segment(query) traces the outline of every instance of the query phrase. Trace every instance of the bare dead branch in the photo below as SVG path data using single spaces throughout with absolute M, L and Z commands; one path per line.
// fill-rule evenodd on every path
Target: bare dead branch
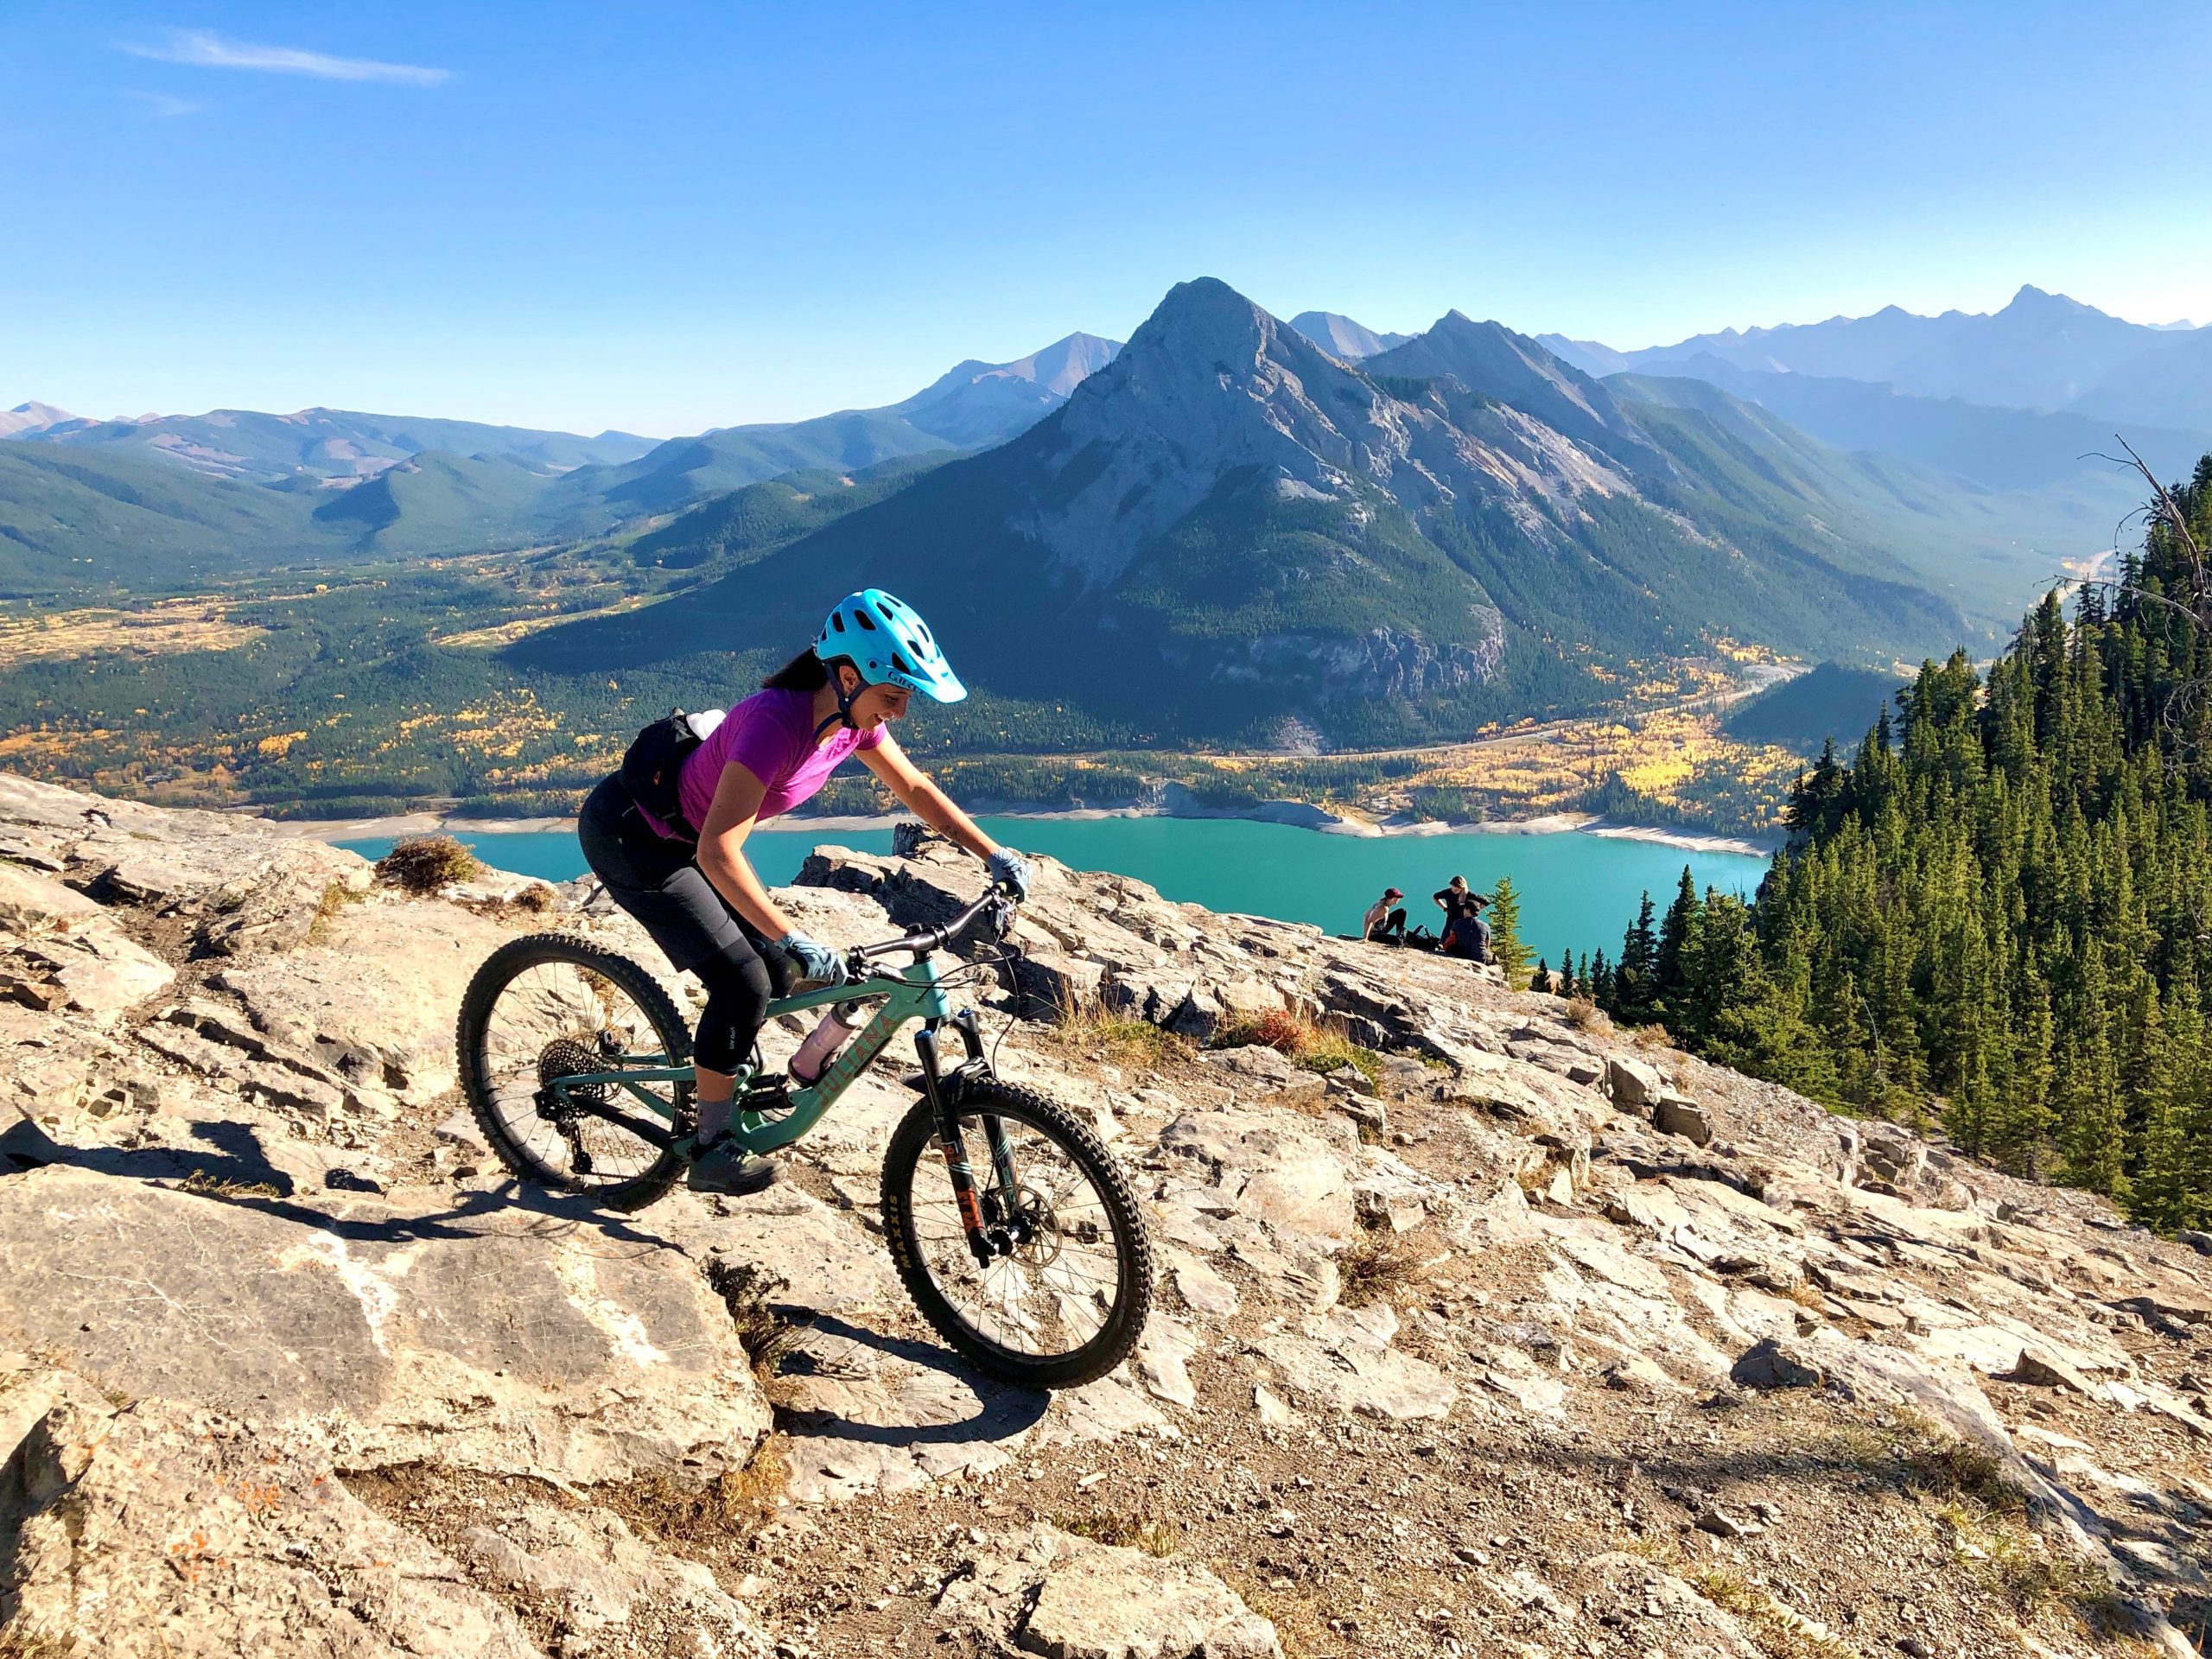
M 2178 504 L 2124 437 L 2114 435 L 2126 451 L 2130 461 L 2152 489 L 2161 517 L 2191 563 L 2195 606 L 2202 620 L 2208 601 L 2203 550 L 2199 546 Z

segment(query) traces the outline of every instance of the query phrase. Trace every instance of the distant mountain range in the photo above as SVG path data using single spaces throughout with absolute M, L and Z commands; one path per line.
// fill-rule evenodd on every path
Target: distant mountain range
M 2135 325 L 2065 296 L 2026 285 L 2001 309 L 1990 315 L 1949 311 L 1930 318 L 1890 306 L 1869 316 L 1697 335 L 1669 346 L 1623 353 L 1593 341 L 1541 335 L 1545 346 L 1592 375 L 1626 372 L 1697 375 L 1703 363 L 1763 373 L 1797 374 L 1884 385 L 1902 394 L 2012 409 L 2057 411 L 2183 430 L 2212 431 L 2212 328 Z
M 901 404 L 797 422 L 730 428 L 662 442 L 613 432 L 592 438 L 531 429 L 311 410 L 288 416 L 230 410 L 127 422 L 85 422 L 44 404 L 12 410 L 0 443 L 0 595 L 112 589 L 118 582 L 157 591 L 258 569 L 371 555 L 438 555 L 585 537 L 684 511 L 779 476 L 812 470 L 849 474 L 914 457 L 951 454 L 997 443 L 1033 424 L 1119 349 L 1119 343 L 1078 333 L 1011 364 L 965 363 Z
M 322 410 L 94 422 L 25 404 L 0 426 L 0 596 L 144 594 L 272 569 L 525 547 L 575 547 L 597 563 L 702 572 L 678 601 L 548 628 L 508 647 L 516 665 L 551 671 L 727 662 L 729 652 L 784 650 L 841 588 L 876 580 L 925 605 L 988 695 L 1063 703 L 1133 741 L 1257 737 L 1293 715 L 1340 743 L 1461 734 L 1494 715 L 1579 702 L 1651 658 L 1732 639 L 1862 664 L 1988 636 L 2054 577 L 2101 556 L 2139 484 L 2101 458 L 2115 431 L 2171 477 L 2212 444 L 2201 430 L 2070 409 L 1997 406 L 1968 395 L 2087 398 L 2127 367 L 2199 352 L 2212 330 L 2145 329 L 2031 289 L 1995 316 L 1878 317 L 1713 336 L 1632 353 L 1449 314 L 1418 336 L 1379 334 L 1340 314 L 1308 311 L 1286 325 L 1217 281 L 1173 289 L 1128 346 L 1078 333 L 1014 363 L 964 362 L 899 404 L 652 442 Z
M 67 416 L 1 435 L 18 440 L 154 458 L 212 476 L 268 484 L 321 480 L 342 485 L 369 478 L 417 454 L 435 451 L 467 455 L 499 455 L 550 475 L 588 464 L 628 461 L 652 448 L 653 440 L 612 431 L 588 438 L 571 434 L 445 420 L 394 416 L 315 408 L 284 414 L 219 409 L 202 415 L 150 416 L 135 421 L 92 421 Z
M 949 462 L 675 603 L 552 627 L 510 647 L 510 661 L 532 671 L 589 672 L 789 648 L 840 588 L 874 582 L 924 607 L 957 658 L 993 694 L 1078 704 L 1116 727 L 1161 741 L 1250 734 L 1294 715 L 1338 743 L 1465 729 L 1489 714 L 1590 695 L 1590 670 L 1731 637 L 1808 652 L 1933 649 L 1973 631 L 1951 594 L 1958 527 L 1938 512 L 1914 535 L 1906 529 L 1936 475 L 1865 468 L 1713 388 L 1689 382 L 1600 383 L 1503 326 L 1450 314 L 1424 334 L 1352 365 L 1215 280 L 1175 288 L 1111 363 L 1084 380 L 1064 405 L 998 448 Z

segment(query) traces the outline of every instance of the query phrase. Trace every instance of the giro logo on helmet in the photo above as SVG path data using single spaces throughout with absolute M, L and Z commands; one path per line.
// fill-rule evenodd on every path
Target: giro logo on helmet
M 944 704 L 964 699 L 966 690 L 946 660 L 925 620 L 904 601 L 880 588 L 868 588 L 848 595 L 831 611 L 815 642 L 816 654 L 826 663 L 849 662 L 867 684 L 899 686 Z

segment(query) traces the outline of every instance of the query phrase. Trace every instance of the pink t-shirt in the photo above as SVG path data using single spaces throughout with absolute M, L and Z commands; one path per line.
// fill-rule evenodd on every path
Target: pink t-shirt
M 766 791 L 755 820 L 761 823 L 778 817 L 817 793 L 836 767 L 854 753 L 880 746 L 883 728 L 865 734 L 840 727 L 825 744 L 816 747 L 812 693 L 795 690 L 764 690 L 740 702 L 686 760 L 679 786 L 683 812 L 695 828 L 704 824 L 724 768 L 733 762 L 743 765 L 762 781 Z

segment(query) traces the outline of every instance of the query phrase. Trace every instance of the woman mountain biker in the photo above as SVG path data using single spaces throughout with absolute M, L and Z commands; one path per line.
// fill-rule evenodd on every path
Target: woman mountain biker
M 730 1135 L 735 1072 L 751 1052 L 772 997 L 789 994 L 796 981 L 841 983 L 846 966 L 838 953 L 805 935 L 776 905 L 744 851 L 750 830 L 813 797 L 842 761 L 855 753 L 911 812 L 988 862 L 991 877 L 1027 897 L 1030 876 L 1025 859 L 993 841 L 902 753 L 887 724 L 906 715 L 912 692 L 945 704 L 967 696 L 922 618 L 892 594 L 870 588 L 839 601 L 814 640 L 736 707 L 683 759 L 677 791 L 683 824 L 664 823 L 636 802 L 617 771 L 596 786 L 580 813 L 579 835 L 588 865 L 616 903 L 639 921 L 677 969 L 695 973 L 709 992 L 693 1047 L 697 1130 L 688 1182 L 695 1190 L 739 1195 L 773 1183 L 778 1166 L 744 1154 Z

